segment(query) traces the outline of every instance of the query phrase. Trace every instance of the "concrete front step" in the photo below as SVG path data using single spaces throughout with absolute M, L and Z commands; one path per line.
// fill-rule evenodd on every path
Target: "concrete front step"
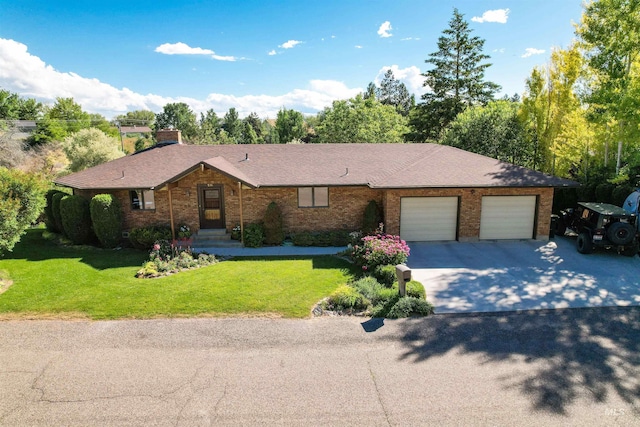
M 231 236 L 226 231 L 226 229 L 201 229 L 194 237 L 193 244 L 193 248 L 211 248 L 215 247 L 230 248 L 235 248 L 242 247 L 242 245 L 239 241 L 231 240 Z

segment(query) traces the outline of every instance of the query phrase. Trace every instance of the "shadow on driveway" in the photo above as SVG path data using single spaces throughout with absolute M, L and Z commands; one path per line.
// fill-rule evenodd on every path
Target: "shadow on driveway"
M 413 269 L 413 277 L 424 284 L 428 299 L 436 306 L 436 313 L 457 313 L 608 306 L 631 306 L 640 305 L 640 259 L 626 257 L 611 251 L 599 251 L 586 256 L 576 252 L 574 238 L 560 237 L 548 242 L 530 241 L 488 241 L 472 243 L 449 242 L 441 243 L 410 243 L 411 253 L 408 264 Z

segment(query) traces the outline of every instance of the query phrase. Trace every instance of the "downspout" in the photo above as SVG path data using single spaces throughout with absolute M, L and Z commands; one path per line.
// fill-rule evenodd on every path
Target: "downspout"
M 244 236 L 243 205 L 242 188 L 242 184 L 239 180 L 238 185 L 239 204 L 240 216 L 240 240 L 242 244 L 243 248 L 244 246 Z

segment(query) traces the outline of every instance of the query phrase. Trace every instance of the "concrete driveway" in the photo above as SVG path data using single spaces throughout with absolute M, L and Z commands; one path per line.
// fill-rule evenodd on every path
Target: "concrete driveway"
M 428 299 L 436 305 L 436 313 L 455 313 L 609 306 L 640 306 L 640 260 L 637 256 L 629 258 L 610 251 L 600 250 L 588 255 L 579 254 L 575 248 L 575 237 L 558 237 L 547 242 L 531 241 L 490 241 L 470 243 L 451 242 L 439 243 L 409 243 L 411 254 L 407 264 L 413 269 L 413 277 L 424 284 Z

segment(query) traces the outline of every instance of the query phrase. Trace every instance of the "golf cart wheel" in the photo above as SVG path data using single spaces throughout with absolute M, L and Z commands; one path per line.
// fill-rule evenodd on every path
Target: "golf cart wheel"
M 589 233 L 585 232 L 581 232 L 578 236 L 577 241 L 577 249 L 579 253 L 584 254 L 588 254 L 592 252 L 593 248 L 593 244 L 590 237 Z

